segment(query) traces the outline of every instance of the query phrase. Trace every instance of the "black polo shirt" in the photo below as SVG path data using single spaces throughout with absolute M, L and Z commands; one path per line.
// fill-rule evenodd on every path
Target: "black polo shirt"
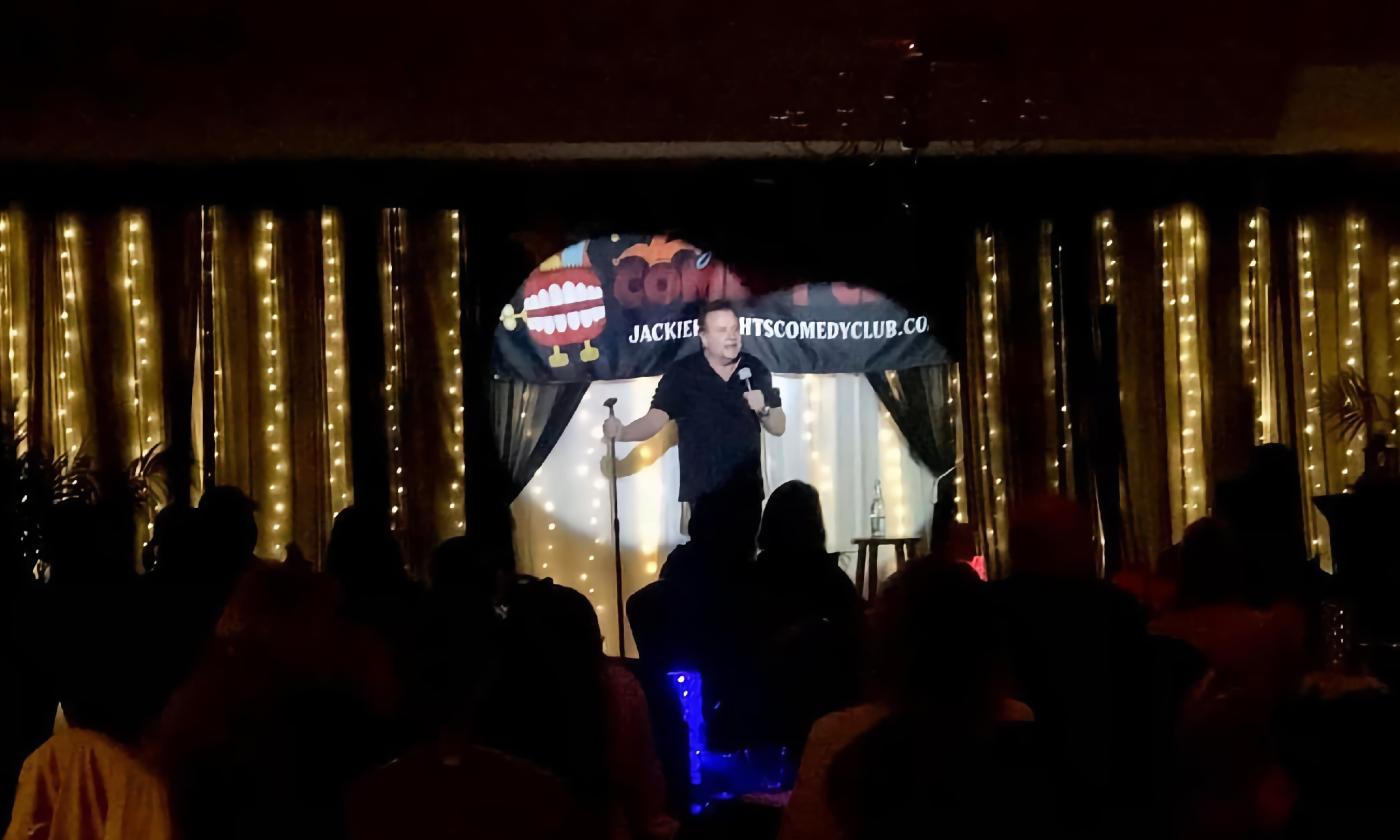
M 654 395 L 652 407 L 663 411 L 679 425 L 680 501 L 694 502 L 707 493 L 751 476 L 761 496 L 761 429 L 759 416 L 749 408 L 744 398 L 746 386 L 738 374 L 747 367 L 752 374 L 747 386 L 764 394 L 766 405 L 773 409 L 781 406 L 780 394 L 773 386 L 771 371 L 755 357 L 742 352 L 728 381 L 714 371 L 700 351 L 677 360 L 663 376 Z

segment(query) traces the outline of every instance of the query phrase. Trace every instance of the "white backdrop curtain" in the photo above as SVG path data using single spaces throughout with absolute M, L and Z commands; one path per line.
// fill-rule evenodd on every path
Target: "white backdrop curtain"
M 830 551 L 842 552 L 843 567 L 851 573 L 854 556 L 851 539 L 869 534 L 869 512 L 877 479 L 882 482 L 888 522 L 885 532 L 892 536 L 921 536 L 933 507 L 934 477 L 916 461 L 865 378 L 855 375 L 774 376 L 789 422 L 783 438 L 765 437 L 764 467 L 769 491 L 787 480 L 806 480 L 821 491 Z M 618 417 L 631 421 L 649 409 L 657 378 L 593 383 L 553 451 L 513 506 L 520 571 L 548 577 L 584 592 L 597 608 L 609 651 L 616 652 L 616 609 L 605 444 L 599 439 L 605 399 L 616 396 Z M 619 497 L 625 597 L 654 580 L 670 549 L 685 542 L 674 426 L 670 426 L 649 443 L 619 445 Z M 892 557 L 886 552 L 879 565 L 882 579 L 891 572 Z

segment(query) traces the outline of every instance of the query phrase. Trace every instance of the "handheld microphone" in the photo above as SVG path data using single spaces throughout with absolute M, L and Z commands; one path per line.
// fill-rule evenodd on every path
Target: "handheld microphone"
M 603 404 L 605 407 L 609 409 L 611 414 L 613 408 L 617 402 L 617 398 L 613 397 L 606 400 Z
M 751 391 L 752 389 L 750 382 L 752 374 L 750 368 L 745 367 L 738 370 L 738 376 L 744 383 L 747 391 Z

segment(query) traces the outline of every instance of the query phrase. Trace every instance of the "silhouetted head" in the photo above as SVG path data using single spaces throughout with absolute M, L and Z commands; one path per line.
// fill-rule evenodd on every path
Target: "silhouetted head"
M 325 572 L 338 581 L 348 594 L 371 593 L 377 587 L 404 582 L 406 578 L 399 546 L 386 519 L 367 510 L 353 505 L 344 509 L 336 516 L 326 551 Z
M 505 590 L 514 575 L 513 552 L 493 541 L 479 540 L 471 537 L 459 536 L 443 541 L 432 551 L 428 569 L 429 583 L 434 594 L 473 608 L 489 609 L 504 596 Z
M 764 510 L 757 538 L 760 551 L 796 554 L 826 553 L 826 536 L 820 497 L 816 488 L 806 483 L 794 480 L 781 485 L 771 493 Z
M 1287 588 L 1287 579 L 1309 554 L 1303 521 L 1304 505 L 1296 456 L 1292 450 L 1280 444 L 1266 444 L 1253 448 L 1249 466 L 1241 476 L 1220 482 L 1217 486 L 1214 513 L 1241 533 L 1246 549 L 1255 552 L 1260 560 L 1262 572 L 1276 578 L 1275 584 Z
M 205 531 L 205 543 L 215 551 L 243 562 L 252 558 L 257 545 L 259 535 L 256 517 L 256 504 L 246 493 L 235 487 L 222 485 L 211 488 L 204 493 L 199 504 L 202 525 Z
M 293 656 L 324 639 L 326 629 L 334 625 L 338 602 L 333 584 L 308 569 L 277 563 L 258 563 L 239 578 L 217 623 L 215 634 L 220 641 L 241 650 L 257 650 L 275 657 Z
M 513 637 L 525 640 L 534 652 L 559 662 L 594 664 L 602 657 L 602 635 L 596 612 L 586 596 L 573 589 L 549 582 L 541 582 L 525 588 L 513 605 L 510 615 Z
M 960 716 L 971 725 L 989 714 L 991 698 L 1004 667 L 1004 638 L 994 615 L 988 587 L 967 564 L 919 560 L 892 577 L 880 593 L 874 614 L 874 646 L 877 679 L 887 702 L 898 709 L 911 709 L 917 714 L 944 712 Z
M 607 748 L 607 718 L 603 686 L 603 658 L 599 625 L 593 608 L 581 593 L 546 581 L 530 581 L 517 586 L 505 625 L 505 643 L 490 722 L 482 729 L 491 744 L 528 759 L 558 774 L 590 809 L 605 806 L 608 785 Z
M 151 560 L 147 573 L 159 570 L 160 574 L 179 576 L 184 574 L 200 561 L 198 545 L 202 537 L 202 517 L 199 511 L 187 506 L 169 505 L 161 510 L 154 519 L 151 538 L 147 547 Z
M 1017 505 L 1011 512 L 1008 546 L 1011 573 L 1018 575 L 1027 574 L 1076 579 L 1095 579 L 1097 574 L 1093 521 L 1087 510 L 1074 502 L 1059 496 L 1042 496 Z
M 1242 547 L 1234 530 L 1221 519 L 1208 517 L 1193 522 L 1184 532 L 1178 555 L 1180 566 L 1177 605 L 1183 607 L 1230 603 L 1248 604 L 1258 600 L 1255 592 L 1260 582 L 1249 555 Z

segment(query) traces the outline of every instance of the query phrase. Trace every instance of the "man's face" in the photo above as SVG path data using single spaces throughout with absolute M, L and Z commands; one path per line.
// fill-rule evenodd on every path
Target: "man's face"
M 703 322 L 700 337 L 703 349 L 709 356 L 728 362 L 736 361 L 742 347 L 738 318 L 732 311 L 720 310 L 708 314 Z

